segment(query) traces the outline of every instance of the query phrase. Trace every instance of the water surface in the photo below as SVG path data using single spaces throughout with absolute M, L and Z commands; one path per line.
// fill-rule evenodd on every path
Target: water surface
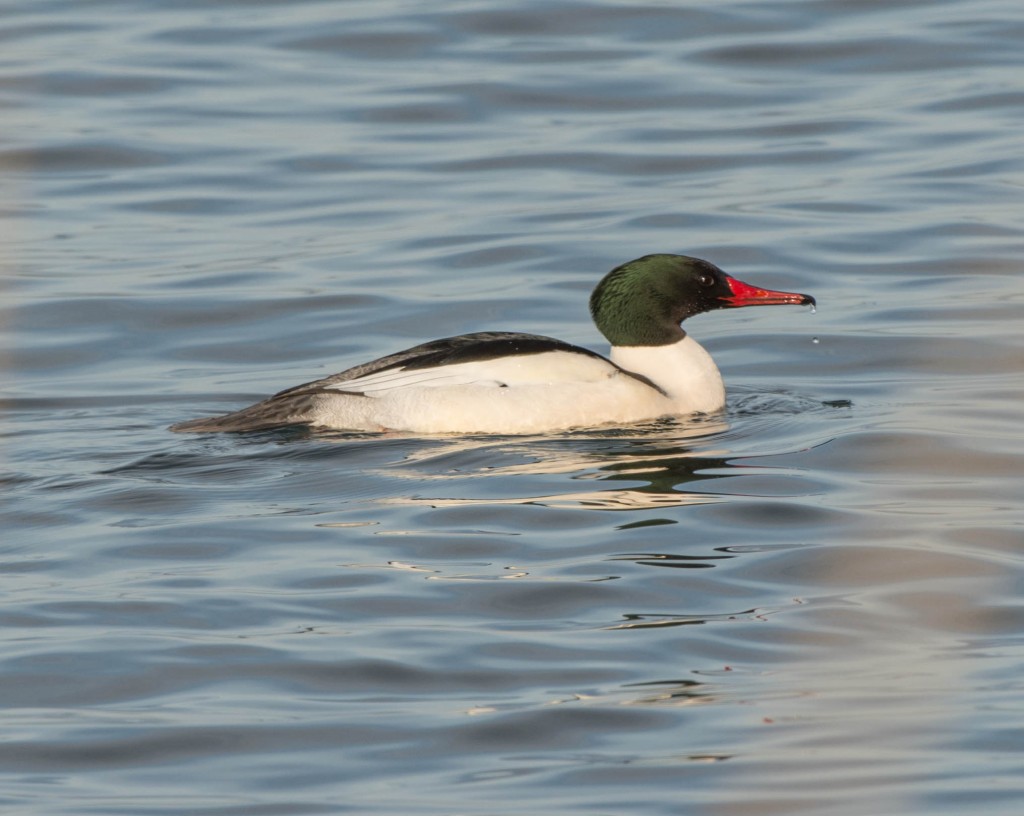
M 1024 804 L 1022 466 L 1021 171 L 1023 12 L 1017 3 L 655 3 L 319 2 L 166 4 L 45 1 L 0 4 L 0 132 L 4 513 L 2 545 L 0 803 L 22 814 L 816 814 L 1019 814 Z M 815 294 L 820 307 L 710 313 L 686 324 L 717 358 L 731 392 L 725 417 L 534 437 L 457 437 L 281 432 L 234 436 L 178 436 L 165 430 L 174 421 L 239 407 L 275 391 L 430 338 L 490 328 L 537 332 L 602 349 L 585 309 L 590 288 L 611 266 L 654 250 L 701 255 L 751 283 Z

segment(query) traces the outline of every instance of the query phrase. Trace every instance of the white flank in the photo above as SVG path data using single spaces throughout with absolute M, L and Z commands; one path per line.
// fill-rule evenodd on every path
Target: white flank
M 613 348 L 611 357 L 617 365 L 653 381 L 662 392 L 602 359 L 563 350 L 411 370 L 396 369 L 330 385 L 330 390 L 359 392 L 364 397 L 350 394 L 324 395 L 311 424 L 340 429 L 399 430 L 423 433 L 532 433 L 609 424 L 625 424 L 664 416 L 717 411 L 724 405 L 724 386 L 710 355 L 688 336 L 672 346 Z

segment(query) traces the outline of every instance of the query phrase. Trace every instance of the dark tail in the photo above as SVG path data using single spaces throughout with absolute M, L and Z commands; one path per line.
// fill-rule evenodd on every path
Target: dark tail
M 238 411 L 219 416 L 207 417 L 190 420 L 170 426 L 170 431 L 179 432 L 213 433 L 218 432 L 240 432 L 262 430 L 297 425 L 307 425 L 312 423 L 315 413 L 317 393 L 301 392 L 277 395 L 264 401 Z

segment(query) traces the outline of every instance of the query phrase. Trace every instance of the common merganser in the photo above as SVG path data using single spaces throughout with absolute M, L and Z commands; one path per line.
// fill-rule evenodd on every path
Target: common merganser
M 644 421 L 664 417 L 719 412 L 725 405 L 724 383 L 711 355 L 681 328 L 680 323 L 691 316 L 719 308 L 790 304 L 815 305 L 813 296 L 763 289 L 738 281 L 707 261 L 682 255 L 652 254 L 623 264 L 606 275 L 592 292 L 589 309 L 597 327 L 611 345 L 610 360 L 590 350 L 545 336 L 507 332 L 479 332 L 432 341 L 278 393 L 262 402 L 229 414 L 178 423 L 171 430 L 197 432 L 240 432 L 299 425 L 330 429 L 432 433 L 523 434 Z

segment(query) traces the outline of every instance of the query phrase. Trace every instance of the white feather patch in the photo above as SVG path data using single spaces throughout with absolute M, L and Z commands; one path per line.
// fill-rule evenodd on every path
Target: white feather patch
M 330 390 L 358 392 L 371 396 L 382 396 L 390 392 L 412 388 L 431 388 L 470 385 L 489 387 L 535 385 L 551 383 L 596 382 L 621 373 L 614 365 L 601 358 L 559 350 L 528 355 L 515 355 L 485 360 L 414 369 L 398 368 L 377 372 L 361 377 L 333 383 L 326 388 Z

